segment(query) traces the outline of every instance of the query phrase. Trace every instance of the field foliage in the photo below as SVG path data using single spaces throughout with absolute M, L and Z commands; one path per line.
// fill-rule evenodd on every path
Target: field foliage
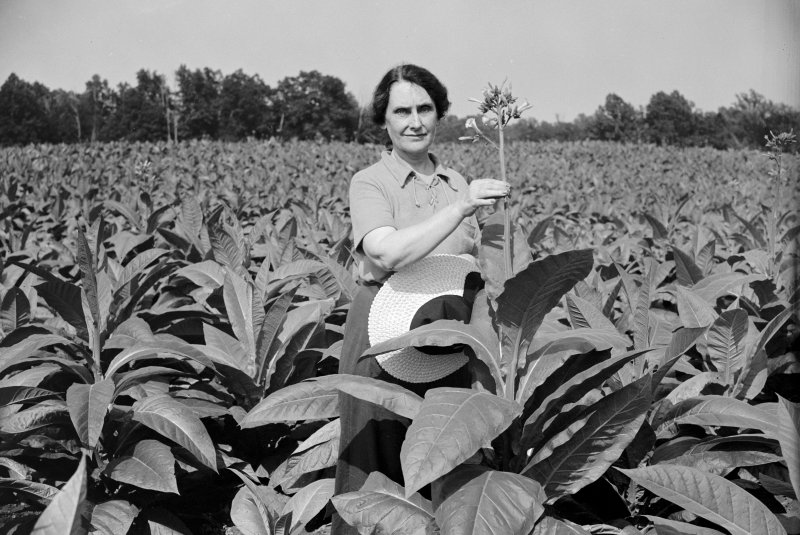
M 501 274 L 502 216 L 481 213 L 483 236 L 479 260 L 486 283 L 469 325 L 441 320 L 370 349 L 369 356 L 407 345 L 466 345 L 471 351 L 472 389 L 433 389 L 423 397 L 382 381 L 336 374 L 344 321 L 354 294 L 347 188 L 351 174 L 375 161 L 379 147 L 344 143 L 195 143 L 34 146 L 0 150 L 0 482 L 4 533 L 298 533 L 327 530 L 333 509 L 363 533 L 753 533 L 800 534 L 800 364 L 797 357 L 798 214 L 795 208 L 800 160 L 795 156 L 753 151 L 730 152 L 594 142 L 511 144 L 506 151 L 513 191 L 513 276 Z M 383 406 L 411 421 L 402 450 L 404 487 L 375 472 L 360 491 L 333 497 L 333 479 L 339 440 L 338 395 L 341 391 Z M 492 154 L 480 146 L 441 145 L 436 154 L 470 179 L 496 175 Z

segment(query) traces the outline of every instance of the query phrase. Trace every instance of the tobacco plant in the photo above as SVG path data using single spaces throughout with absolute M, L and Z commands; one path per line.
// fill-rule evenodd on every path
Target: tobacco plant
M 333 505 L 363 532 L 536 533 L 798 533 L 798 456 L 797 337 L 797 211 L 763 212 L 753 201 L 770 199 L 769 162 L 789 198 L 798 161 L 771 148 L 773 161 L 759 154 L 604 144 L 505 144 L 509 175 L 538 177 L 534 183 L 517 182 L 510 212 L 510 275 L 504 272 L 502 211 L 485 219 L 479 261 L 487 283 L 469 325 L 441 321 L 372 349 L 370 355 L 408 344 L 469 346 L 473 388 L 431 390 L 424 399 L 388 383 L 331 373 L 336 367 L 344 318 L 352 296 L 346 198 L 347 179 L 374 157 L 372 148 L 341 145 L 189 143 L 178 145 L 41 146 L 0 152 L 0 285 L 0 485 L 4 490 L 0 522 L 8 533 L 165 533 L 296 533 L 325 530 L 338 444 L 338 391 L 388 407 L 411 422 L 403 449 L 404 485 L 374 473 L 359 492 L 333 498 Z M 441 148 L 439 155 L 471 176 L 489 176 L 494 166 L 473 145 Z

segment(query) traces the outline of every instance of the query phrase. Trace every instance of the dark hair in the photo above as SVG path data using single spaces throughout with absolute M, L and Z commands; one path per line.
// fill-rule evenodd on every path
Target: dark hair
M 448 111 L 450 105 L 446 87 L 427 69 L 411 64 L 401 64 L 388 71 L 377 85 L 373 94 L 372 109 L 374 123 L 382 127 L 385 123 L 385 118 L 388 105 L 391 86 L 396 82 L 407 81 L 423 88 L 432 99 L 436 108 L 438 119 L 442 119 Z

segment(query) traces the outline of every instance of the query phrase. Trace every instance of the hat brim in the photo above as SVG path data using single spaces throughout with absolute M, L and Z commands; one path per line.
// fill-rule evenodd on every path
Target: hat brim
M 469 273 L 478 271 L 474 262 L 465 257 L 454 255 L 431 255 L 394 274 L 385 282 L 374 299 L 369 313 L 368 330 L 370 345 L 375 345 L 409 332 L 414 315 L 421 306 L 432 299 L 445 295 L 463 296 L 466 277 Z M 376 356 L 376 360 L 385 371 L 398 379 L 412 383 L 423 383 L 436 381 L 456 371 L 469 361 L 463 350 L 445 354 L 427 354 L 411 346 Z

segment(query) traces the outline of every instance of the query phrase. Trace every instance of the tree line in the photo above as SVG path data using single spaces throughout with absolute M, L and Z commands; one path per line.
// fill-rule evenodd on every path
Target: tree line
M 387 135 L 371 122 L 369 109 L 360 107 L 341 79 L 313 70 L 286 77 L 271 88 L 257 75 L 249 75 L 239 70 L 227 75 L 209 68 L 191 70 L 182 64 L 175 74 L 177 88 L 171 88 L 163 75 L 144 69 L 137 71 L 135 85 L 120 83 L 114 88 L 97 74 L 87 81 L 83 92 L 52 90 L 38 82 L 26 82 L 12 73 L 0 88 L 0 145 L 121 141 L 177 141 L 191 139 L 237 140 L 252 139 L 310 139 L 384 143 Z M 762 147 L 766 133 L 800 129 L 800 111 L 772 101 L 752 90 L 736 96 L 736 102 L 711 113 L 698 109 L 678 91 L 655 93 L 645 107 L 636 108 L 616 94 L 610 94 L 592 115 L 580 114 L 573 122 L 546 122 L 526 117 L 507 130 L 508 140 L 533 141 L 557 140 L 572 141 L 592 139 L 634 143 L 648 142 L 662 145 L 709 146 L 721 149 Z M 464 119 L 446 116 L 436 136 L 439 141 L 454 141 L 465 134 Z

